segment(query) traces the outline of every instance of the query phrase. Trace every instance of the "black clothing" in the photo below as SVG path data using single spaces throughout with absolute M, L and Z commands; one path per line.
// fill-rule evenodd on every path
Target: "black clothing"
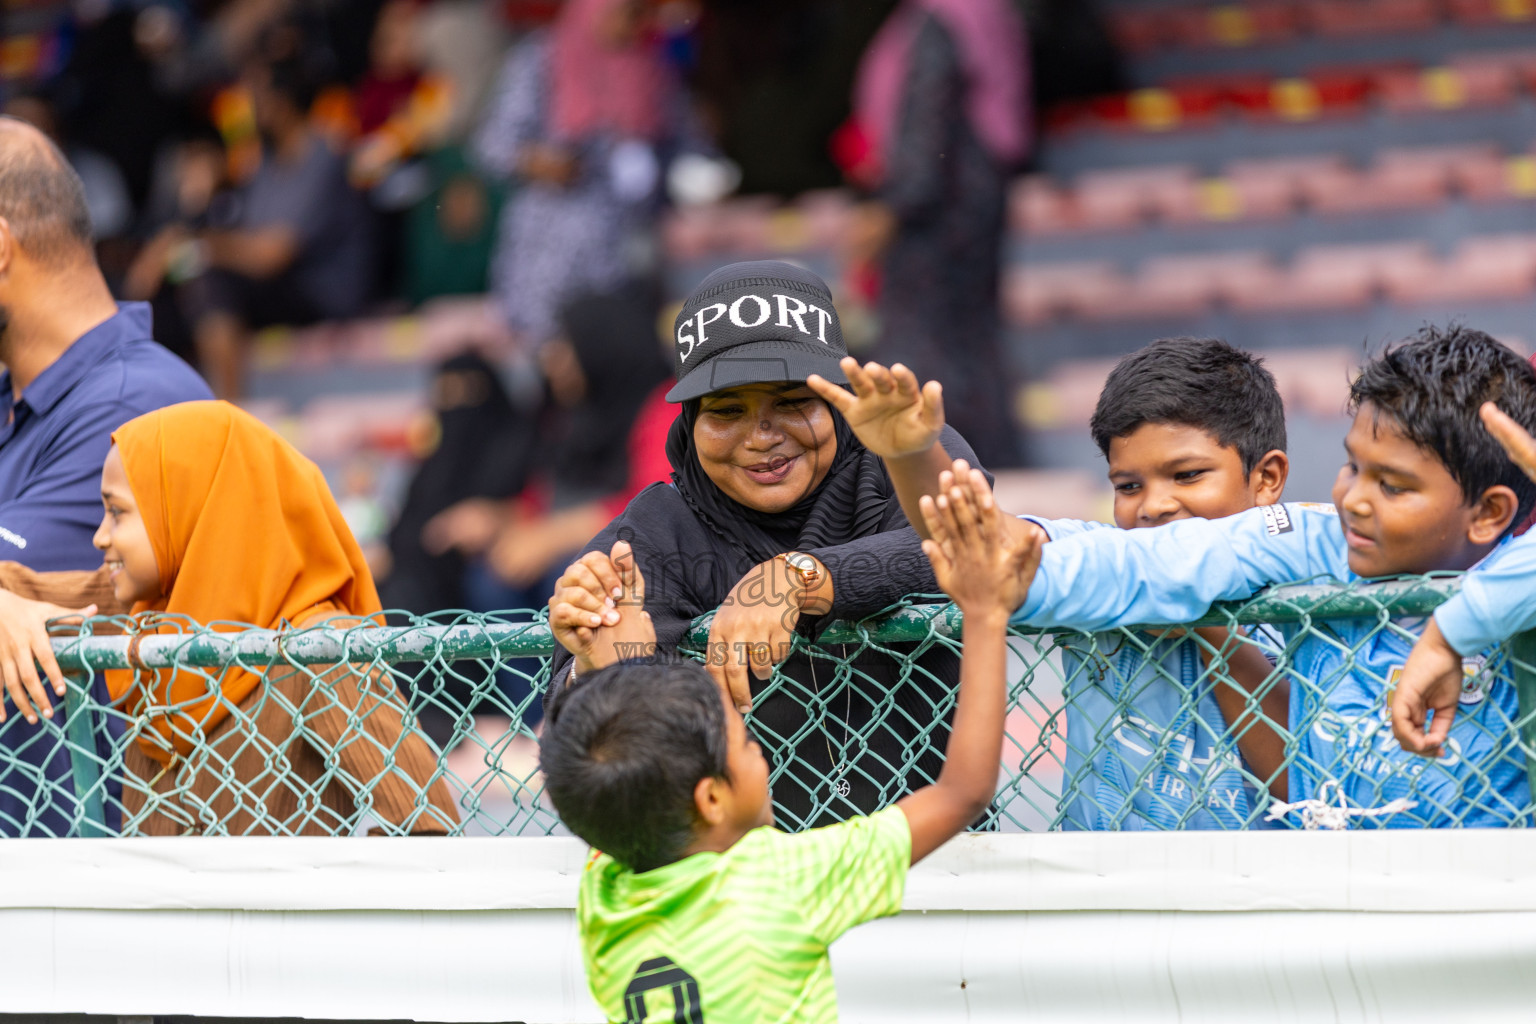
M 927 15 L 914 42 L 893 145 L 880 196 L 894 214 L 898 227 L 883 257 L 877 356 L 884 363 L 904 362 L 923 378 L 942 381 L 948 419 L 975 447 L 985 463 L 994 468 L 1019 465 L 1020 452 L 1011 409 L 1008 368 L 1002 345 L 999 305 L 999 277 L 1009 170 L 994 158 L 976 134 L 966 113 L 966 77 L 953 39 L 938 18 Z
M 423 461 L 410 481 L 400 515 L 387 536 L 393 568 L 379 586 L 383 607 L 423 614 L 466 606 L 463 590 L 464 558 L 456 552 L 427 553 L 420 538 L 425 525 L 437 514 L 468 498 L 508 499 L 523 489 L 535 450 L 536 415 L 515 408 L 494 366 L 481 354 L 468 351 L 440 362 L 434 373 L 434 404 L 440 433 L 436 447 Z
M 662 649 L 677 648 L 694 618 L 716 608 L 747 573 L 774 554 L 800 549 L 820 558 L 833 579 L 833 606 L 825 617 L 801 617 L 800 632 L 812 634 L 832 619 L 859 619 L 881 611 L 911 593 L 938 593 L 934 574 L 878 460 L 855 442 L 842 444 L 845 427 L 839 416 L 839 455 L 823 484 L 802 505 L 783 514 L 784 526 L 774 530 L 766 517 L 735 504 L 685 470 L 675 485 L 659 484 L 647 488 L 582 551 L 608 551 L 618 538 L 630 541 L 646 583 L 646 605 Z M 747 723 L 769 758 L 777 824 L 791 830 L 824 825 L 878 809 L 938 777 L 959 677 L 958 657 L 947 647 L 899 644 L 863 649 L 848 643 L 812 659 L 798 653 L 782 664 L 773 687 L 754 679 L 753 712 Z M 950 456 L 975 461 L 970 446 L 950 427 L 941 439 Z M 552 662 L 552 686 L 564 685 L 572 656 L 558 648 Z M 731 508 L 760 517 L 753 525 L 729 515 Z M 764 580 L 764 600 L 774 600 L 776 581 Z M 838 780 L 848 783 L 846 796 L 835 791 Z M 809 545 L 813 526 L 822 543 Z
M 598 500 L 623 491 L 631 475 L 629 440 L 637 416 L 657 385 L 668 377 L 668 368 L 655 332 L 657 305 L 646 285 L 635 281 L 608 292 L 583 292 L 563 306 L 560 319 L 565 339 L 572 347 L 586 383 L 581 401 L 571 409 L 554 447 L 554 458 L 543 466 L 554 492 L 551 498 L 556 509 Z

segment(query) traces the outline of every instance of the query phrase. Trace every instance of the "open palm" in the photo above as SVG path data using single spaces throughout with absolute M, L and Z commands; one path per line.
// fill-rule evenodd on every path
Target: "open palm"
M 872 362 L 861 366 L 849 356 L 840 363 L 853 389 L 852 393 L 818 375 L 811 375 L 806 382 L 812 390 L 840 412 L 866 448 L 885 459 L 927 452 L 939 438 L 944 422 L 941 384 L 933 380 L 920 388 L 913 372 L 899 363 L 888 368 Z

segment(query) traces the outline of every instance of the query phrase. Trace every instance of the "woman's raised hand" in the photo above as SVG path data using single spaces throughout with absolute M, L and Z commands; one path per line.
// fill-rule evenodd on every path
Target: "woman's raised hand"
M 840 412 L 866 448 L 885 459 L 928 453 L 939 438 L 945 422 L 941 386 L 936 380 L 920 386 L 912 371 L 899 363 L 887 368 L 872 361 L 861 367 L 853 357 L 845 357 L 840 364 L 853 388 L 852 393 L 818 375 L 809 376 L 806 383 L 813 391 Z
M 574 655 L 577 674 L 584 674 L 626 658 L 654 654 L 655 632 L 648 613 L 644 611 L 645 583 L 629 542 L 617 540 L 609 553 L 590 552 L 571 565 L 560 578 L 549 604 L 549 623 L 556 640 Z

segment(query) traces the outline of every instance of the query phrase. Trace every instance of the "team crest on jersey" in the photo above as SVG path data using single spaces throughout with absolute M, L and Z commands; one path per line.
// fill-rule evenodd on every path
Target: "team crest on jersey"
M 1265 525 L 1266 534 L 1272 537 L 1291 532 L 1294 528 L 1288 512 L 1284 505 L 1275 504 L 1261 507 L 1261 512 Z
M 1469 707 L 1477 705 L 1485 699 L 1491 681 L 1485 671 L 1487 659 L 1482 655 L 1463 660 L 1463 677 L 1461 691 L 1458 701 L 1460 706 Z M 1397 686 L 1404 669 L 1404 665 L 1394 665 L 1389 672 L 1385 706 L 1390 710 Z

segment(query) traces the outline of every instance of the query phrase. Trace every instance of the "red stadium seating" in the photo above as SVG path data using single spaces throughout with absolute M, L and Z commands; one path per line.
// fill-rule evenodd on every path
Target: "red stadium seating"
M 1128 286 L 1122 275 L 1107 261 L 1079 262 L 1015 267 L 1005 278 L 1003 303 L 1013 321 L 1028 324 L 1043 323 L 1063 314 L 1082 315 L 1100 304 L 1116 301 Z
M 1434 28 L 1441 17 L 1436 0 L 1302 0 L 1304 19 L 1314 32 L 1323 36 L 1361 36 L 1387 32 L 1419 31 Z
M 1470 238 L 1463 241 L 1449 260 L 1428 266 L 1402 267 L 1385 281 L 1387 293 L 1394 301 L 1408 303 L 1528 298 L 1536 287 L 1536 235 L 1510 235 Z
M 1506 23 L 1528 23 L 1536 19 L 1536 6 L 1525 0 L 1444 0 L 1448 12 L 1455 20 L 1464 24 L 1479 26 Z
M 1290 40 L 1298 32 L 1298 18 L 1294 5 L 1286 0 L 1267 2 L 1260 1 L 1242 4 L 1228 3 L 1216 6 L 1168 10 L 1163 15 L 1160 36 L 1173 44 L 1193 49 L 1221 48 L 1273 44 Z M 1159 39 L 1159 33 L 1155 32 L 1149 38 Z

